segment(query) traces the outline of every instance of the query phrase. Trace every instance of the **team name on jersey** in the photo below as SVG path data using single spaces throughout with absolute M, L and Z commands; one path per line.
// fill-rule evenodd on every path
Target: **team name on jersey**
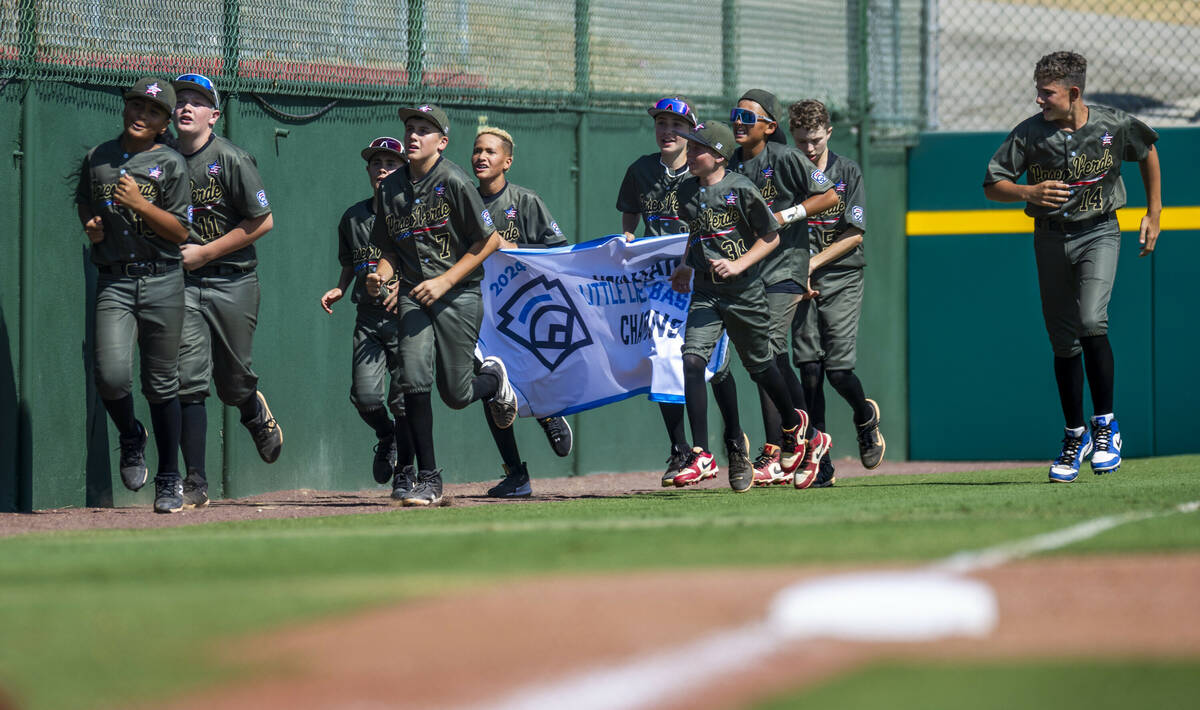
M 674 215 L 678 213 L 679 207 L 676 191 L 672 190 L 660 199 L 644 194 L 640 196 L 641 211 L 646 214 L 665 214 Z
M 521 235 L 517 224 L 513 222 L 509 222 L 507 227 L 503 230 L 497 229 L 497 232 L 501 238 L 509 242 L 514 243 L 521 241 Z
M 777 187 L 775 186 L 772 178 L 767 178 L 766 182 L 760 187 L 760 193 L 764 200 L 769 206 L 773 205 L 774 200 L 778 197 L 779 193 Z
M 1105 172 L 1113 167 L 1115 162 L 1110 150 L 1106 148 L 1100 158 L 1088 158 L 1087 154 L 1082 152 L 1068 161 L 1066 169 L 1058 168 L 1048 168 L 1039 163 L 1031 163 L 1028 170 L 1030 184 L 1035 184 L 1049 180 L 1063 181 L 1064 182 L 1077 180 L 1083 177 L 1095 175 Z
M 705 238 L 712 235 L 718 231 L 737 225 L 742 219 L 740 211 L 731 207 L 721 209 L 707 208 L 703 210 L 694 218 L 688 221 L 689 232 L 697 238 Z
M 359 246 L 352 250 L 351 255 L 352 262 L 354 263 L 356 273 L 372 262 L 376 263 L 380 260 L 382 253 L 380 249 L 375 245 Z
M 404 238 L 415 228 L 429 225 L 436 222 L 440 223 L 448 219 L 451 213 L 451 206 L 443 199 L 437 199 L 436 202 L 425 204 L 414 204 L 406 215 L 387 214 L 386 223 L 389 237 L 394 237 Z
M 92 200 L 95 202 L 102 202 L 110 200 L 115 193 L 117 187 L 117 183 L 106 183 L 98 184 L 92 183 Z M 137 184 L 139 193 L 152 203 L 156 202 L 160 192 L 157 184 L 153 183 L 148 184 L 139 182 Z
M 221 186 L 215 178 L 210 176 L 207 185 L 199 188 L 193 180 L 191 183 L 191 203 L 194 205 L 211 205 L 222 202 L 224 197 L 224 193 Z

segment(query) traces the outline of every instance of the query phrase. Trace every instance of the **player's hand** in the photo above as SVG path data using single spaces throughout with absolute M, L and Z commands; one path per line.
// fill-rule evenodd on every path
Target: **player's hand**
M 500 238 L 499 250 L 509 250 L 518 248 L 517 244 L 506 239 Z
M 801 296 L 801 300 L 814 300 L 820 295 L 819 291 L 811 287 L 811 279 L 806 279 L 805 285 L 806 292 Z
M 743 273 L 745 266 L 739 265 L 738 261 L 731 261 L 727 259 L 720 259 L 716 260 L 710 259 L 709 264 L 711 273 L 723 280 L 733 278 Z
M 321 307 L 328 313 L 332 314 L 331 306 L 338 301 L 344 296 L 344 291 L 340 288 L 336 287 L 329 290 L 323 294 L 320 300 Z
M 685 265 L 679 265 L 673 272 L 671 276 L 671 286 L 673 290 L 679 293 L 689 293 L 691 289 L 691 281 L 693 273 L 693 269 Z
M 378 297 L 384 290 L 384 281 L 379 274 L 373 272 L 366 275 L 365 286 L 368 294 L 373 297 Z
M 1049 207 L 1058 207 L 1067 202 L 1070 196 L 1070 185 L 1060 181 L 1046 181 L 1029 186 L 1027 202 L 1040 206 Z
M 448 279 L 443 276 L 437 276 L 421 282 L 410 291 L 409 295 L 420 304 L 426 306 L 430 306 L 439 299 L 449 290 L 451 285 Z
M 385 296 L 382 303 L 386 311 L 393 313 L 398 313 L 399 288 L 394 284 L 389 284 L 385 283 L 382 288 L 386 295 Z
M 100 216 L 94 216 L 84 224 L 84 230 L 86 235 L 91 243 L 98 244 L 105 239 L 102 224 L 102 220 Z
M 1139 257 L 1146 256 L 1154 251 L 1160 231 L 1159 215 L 1149 213 L 1141 218 L 1139 230 L 1139 243 L 1141 246 L 1139 253 Z
M 635 234 L 631 232 L 623 232 L 624 236 L 627 243 L 635 240 Z
M 207 250 L 204 246 L 190 243 L 185 243 L 180 245 L 180 249 L 183 259 L 183 267 L 190 272 L 207 264 L 212 259 L 208 255 Z
M 145 197 L 141 193 L 137 183 L 132 176 L 127 173 L 121 175 L 118 182 L 113 195 L 114 200 L 120 204 L 136 212 L 140 212 L 141 208 L 149 204 Z

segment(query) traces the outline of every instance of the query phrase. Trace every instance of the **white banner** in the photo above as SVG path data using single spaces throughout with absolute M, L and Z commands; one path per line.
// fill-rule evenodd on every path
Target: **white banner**
M 485 313 L 479 339 L 479 350 L 484 356 L 497 355 L 504 362 L 519 401 L 521 416 L 567 415 L 644 393 L 653 401 L 683 403 L 682 346 L 690 295 L 672 291 L 669 277 L 683 255 L 686 234 L 627 241 L 617 234 L 582 244 L 546 249 L 498 250 L 485 261 L 485 277 L 481 285 Z M 727 339 L 723 337 L 709 361 L 709 376 L 727 356 Z

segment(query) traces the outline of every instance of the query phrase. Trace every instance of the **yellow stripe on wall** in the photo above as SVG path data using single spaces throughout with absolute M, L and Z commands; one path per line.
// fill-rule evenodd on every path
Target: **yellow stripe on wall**
M 911 236 L 1001 234 L 1030 234 L 1033 230 L 1033 219 L 1025 215 L 1022 209 L 997 209 L 993 210 L 921 211 L 906 212 L 906 234 Z M 1200 207 L 1164 207 L 1160 219 L 1161 230 L 1200 230 Z M 1121 231 L 1137 231 L 1145 208 L 1124 208 L 1117 211 Z

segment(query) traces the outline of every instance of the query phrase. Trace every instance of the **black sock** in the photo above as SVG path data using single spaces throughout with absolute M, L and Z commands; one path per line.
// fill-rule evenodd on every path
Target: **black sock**
M 381 407 L 367 411 L 359 410 L 358 412 L 363 421 L 369 425 L 374 431 L 378 439 L 382 439 L 394 436 L 395 430 L 395 424 L 389 416 L 387 410 Z
M 476 375 L 471 384 L 472 390 L 472 401 L 483 399 L 489 399 L 495 395 L 499 388 L 500 383 L 498 379 L 495 375 L 488 373 L 482 373 Z
M 149 404 L 150 414 L 158 456 L 158 464 L 157 473 L 179 473 L 178 458 L 180 446 L 181 430 L 181 410 L 178 397 L 173 397 L 167 401 Z
M 509 471 L 514 471 L 522 464 L 513 428 L 501 429 L 496 426 L 491 417 L 487 406 L 483 405 L 483 410 L 485 419 L 504 464 L 508 466 Z
M 659 408 L 674 452 L 685 452 L 690 450 L 684 425 L 685 411 L 685 405 L 673 403 L 659 402 Z
M 414 393 L 409 392 L 404 394 L 406 417 L 408 421 L 417 463 L 418 471 L 432 471 L 436 469 L 436 459 L 434 451 L 433 426 L 433 418 L 431 396 L 430 392 Z
M 760 408 L 763 421 L 766 442 L 780 447 L 782 439 L 781 429 L 782 423 L 780 413 L 765 388 L 760 383 L 757 388 L 759 396 Z
M 120 399 L 114 400 L 102 400 L 106 410 L 117 429 L 120 435 L 129 437 L 139 433 L 136 417 L 134 413 L 134 404 L 132 395 L 126 395 Z
M 772 361 L 767 369 L 751 376 L 757 384 L 764 388 L 775 405 L 780 415 L 782 426 L 789 429 L 800 425 L 800 420 L 795 410 L 786 384 L 774 361 Z M 804 431 L 799 434 L 804 437 Z
M 240 415 L 240 420 L 243 425 L 259 417 L 260 410 L 260 405 L 257 395 L 255 391 L 251 396 L 241 403 L 237 405 Z
M 180 403 L 181 419 L 181 434 L 180 445 L 185 466 L 190 471 L 195 471 L 201 474 L 206 473 L 206 447 L 207 415 L 205 402 L 202 400 L 197 402 Z
M 800 364 L 800 375 L 801 383 L 805 393 L 805 400 L 808 406 L 807 412 L 810 418 L 811 427 L 822 432 L 826 431 L 826 407 L 823 384 L 824 374 L 824 368 L 821 361 L 809 361 Z
M 415 453 L 412 436 L 409 426 L 408 420 L 406 414 L 397 414 L 395 417 L 395 438 L 397 450 L 397 467 L 400 469 L 413 464 Z
M 725 425 L 725 438 L 729 439 L 741 431 L 737 399 L 737 392 L 735 380 L 730 372 L 726 372 L 724 376 L 710 381 L 710 385 L 717 405 Z
M 1081 354 L 1066 358 L 1054 357 L 1054 371 L 1065 421 L 1068 428 L 1076 428 L 1083 427 L 1085 423 L 1083 411 L 1083 387 L 1084 371 Z
M 705 361 L 697 355 L 686 353 L 683 357 L 684 369 L 684 383 L 686 410 L 692 434 L 692 444 L 708 451 L 707 406 L 707 395 L 704 376 L 705 372 Z
M 1083 360 L 1086 371 L 1087 379 L 1093 401 L 1094 413 L 1098 415 L 1113 413 L 1115 362 L 1109 339 L 1104 335 L 1079 338 L 1083 353 Z
M 775 357 L 776 366 L 779 371 L 788 390 L 794 408 L 807 411 L 807 401 L 802 383 L 790 363 L 786 353 L 781 353 Z
M 861 382 L 852 369 L 843 369 L 841 370 L 828 370 L 827 375 L 830 383 L 835 389 L 851 407 L 854 413 L 854 424 L 859 425 L 869 422 L 875 415 L 875 410 L 867 403 Z

